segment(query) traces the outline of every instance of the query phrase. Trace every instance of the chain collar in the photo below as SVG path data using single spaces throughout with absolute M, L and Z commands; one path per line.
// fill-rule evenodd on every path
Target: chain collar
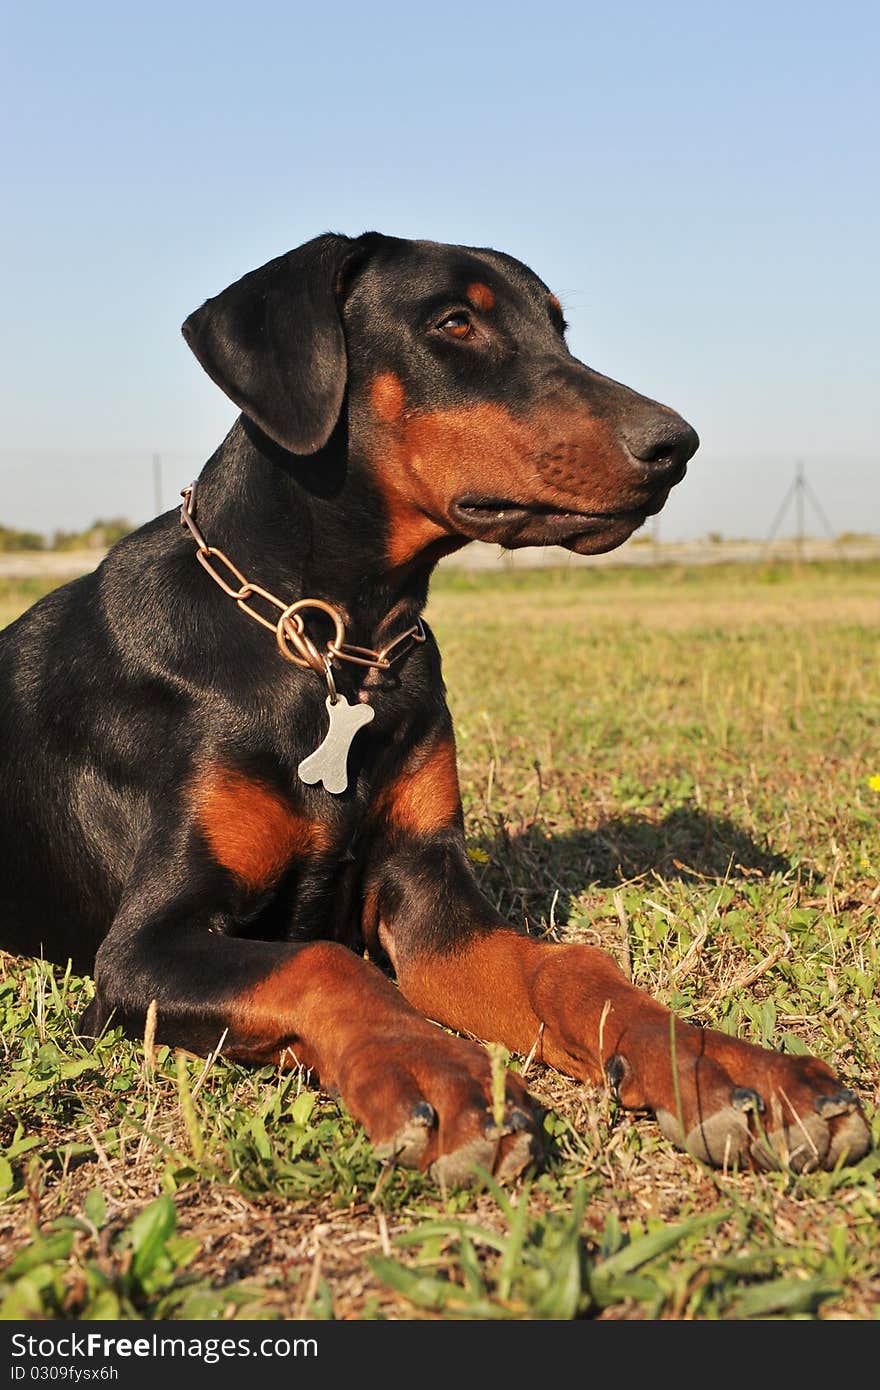
M 325 600 L 306 598 L 287 604 L 264 588 L 248 580 L 221 550 L 208 544 L 194 518 L 196 485 L 194 481 L 181 491 L 180 522 L 187 527 L 197 546 L 196 557 L 198 561 L 223 592 L 235 601 L 243 612 L 275 635 L 280 654 L 287 660 L 298 666 L 314 670 L 327 681 L 332 696 L 336 696 L 331 667 L 334 661 L 341 661 L 385 671 L 413 646 L 427 639 L 421 619 L 378 650 L 345 643 L 345 627 L 339 611 Z M 330 617 L 335 632 L 322 652 L 307 634 L 301 612 L 315 608 Z M 264 616 L 250 603 L 256 597 L 277 611 L 279 615 L 273 622 Z M 218 562 L 236 582 L 235 587 L 214 566 Z

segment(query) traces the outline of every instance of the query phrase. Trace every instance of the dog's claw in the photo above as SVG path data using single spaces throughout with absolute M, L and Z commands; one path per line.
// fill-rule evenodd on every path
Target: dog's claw
M 483 1122 L 483 1131 L 487 1138 L 495 1141 L 515 1133 L 521 1133 L 534 1130 L 535 1124 L 534 1118 L 529 1116 L 523 1109 L 515 1107 L 508 1109 L 500 1123 L 496 1121 L 494 1114 L 488 1113 Z
M 752 1144 L 752 1157 L 756 1167 L 770 1170 L 788 1167 L 795 1172 L 808 1173 L 821 1169 L 833 1170 L 842 1159 L 851 1164 L 857 1162 L 870 1147 L 870 1133 L 854 1092 L 846 1087 L 840 1087 L 835 1092 L 816 1098 L 813 1114 L 803 1114 L 794 1122 L 789 1122 L 780 1130 L 764 1135 Z
M 752 1143 L 751 1155 L 756 1167 L 765 1171 L 783 1170 L 787 1168 L 794 1172 L 808 1173 L 825 1166 L 830 1140 L 828 1127 L 820 1117 L 813 1115 L 804 1115 L 778 1129 L 766 1132 Z
M 387 1142 L 375 1144 L 377 1156 L 385 1160 L 389 1159 L 406 1167 L 418 1167 L 421 1161 L 428 1143 L 431 1131 L 436 1123 L 436 1111 L 427 1101 L 421 1101 L 413 1107 L 408 1120 Z
M 751 1112 L 762 1114 L 765 1109 L 764 1103 L 761 1097 L 755 1090 L 745 1087 L 736 1087 L 731 1093 L 730 1102 L 736 1110 L 743 1112 Z
M 609 1085 L 616 1095 L 629 1070 L 628 1064 L 623 1056 L 619 1054 L 614 1054 L 607 1059 L 605 1066 L 605 1074 Z
M 527 1114 L 523 1110 L 515 1109 L 510 1113 L 509 1122 L 511 1130 L 518 1132 L 528 1130 L 531 1126 L 531 1122 Z
M 503 1150 L 501 1158 L 497 1166 L 495 1175 L 499 1182 L 505 1183 L 511 1181 L 518 1176 L 528 1167 L 540 1159 L 541 1153 L 541 1145 L 537 1135 L 529 1129 L 519 1129 L 509 1145 Z
M 477 1181 L 480 1167 L 492 1173 L 500 1183 L 510 1182 L 540 1158 L 542 1149 L 536 1117 L 508 1100 L 508 1107 L 501 1122 L 497 1122 L 493 1113 L 489 1110 L 482 1119 L 481 1132 L 449 1153 L 440 1155 L 430 1166 L 430 1172 L 435 1179 L 451 1185 L 463 1185 Z
M 477 1180 L 479 1167 L 492 1172 L 498 1181 L 504 1183 L 512 1181 L 540 1157 L 541 1145 L 533 1123 L 522 1110 L 513 1110 L 502 1125 L 497 1125 L 491 1115 L 484 1120 L 482 1137 L 477 1136 L 450 1153 L 440 1156 L 431 1166 L 431 1176 L 449 1185 L 466 1185 Z
M 856 1109 L 858 1102 L 855 1093 L 847 1087 L 842 1087 L 833 1094 L 819 1097 L 816 1101 L 814 1107 L 817 1113 L 825 1119 L 831 1118 L 851 1112 Z

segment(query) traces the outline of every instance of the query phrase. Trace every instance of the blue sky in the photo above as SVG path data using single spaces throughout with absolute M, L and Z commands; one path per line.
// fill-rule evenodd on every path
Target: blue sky
M 679 408 L 699 430 L 704 445 L 660 521 L 663 535 L 764 535 L 800 461 L 835 530 L 880 530 L 878 427 L 880 185 L 877 82 L 880 12 L 875 4 L 555 3 L 314 4 L 242 3 L 61 4 L 37 1 L 6 6 L 0 80 L 4 214 L 0 222 L 5 332 L 0 457 L 0 521 L 47 530 L 121 512 L 142 521 L 154 510 L 150 454 L 161 453 L 165 506 L 218 442 L 236 413 L 188 354 L 178 328 L 189 311 L 242 273 L 323 230 L 366 230 L 497 247 L 523 258 L 556 290 L 566 307 L 573 351 L 593 366 Z

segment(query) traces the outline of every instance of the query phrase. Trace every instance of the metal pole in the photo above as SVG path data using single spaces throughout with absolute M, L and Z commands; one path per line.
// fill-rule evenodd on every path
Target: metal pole
M 780 526 L 785 516 L 795 488 L 797 484 L 793 484 L 787 490 L 782 503 L 775 517 L 765 542 L 764 553 L 766 559 L 773 541 Z
M 795 482 L 796 498 L 796 551 L 798 562 L 802 562 L 803 554 L 804 532 L 804 472 L 803 463 L 799 461 L 796 465 L 796 478 Z

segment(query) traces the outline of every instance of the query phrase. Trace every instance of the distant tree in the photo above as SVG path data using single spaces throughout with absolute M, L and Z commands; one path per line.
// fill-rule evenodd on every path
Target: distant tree
M 18 530 L 0 525 L 0 552 L 33 551 L 39 551 L 45 549 L 45 540 L 43 536 L 34 532 Z
M 55 531 L 51 544 L 52 549 L 58 551 L 67 551 L 83 549 L 105 549 L 132 531 L 132 524 L 125 518 L 97 519 L 88 529 L 78 532 Z

